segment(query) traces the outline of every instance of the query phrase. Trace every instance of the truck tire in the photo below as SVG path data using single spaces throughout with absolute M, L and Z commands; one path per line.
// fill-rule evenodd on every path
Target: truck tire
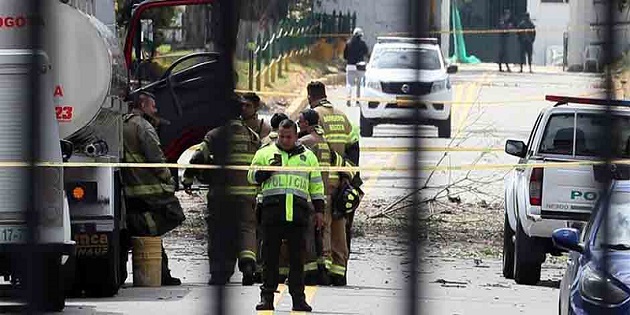
M 514 279 L 514 243 L 513 239 L 514 235 L 514 231 L 511 229 L 508 218 L 507 213 L 504 213 L 504 220 L 503 243 L 503 251 L 502 253 L 503 257 L 502 264 L 502 268 L 503 276 L 507 279 Z
M 438 121 L 437 125 L 438 129 L 438 138 L 451 138 L 451 116 L 449 113 L 449 116 L 447 120 L 442 121 Z
M 34 300 L 36 308 L 45 312 L 61 312 L 65 307 L 66 292 L 64 280 L 65 276 L 64 272 L 65 270 L 61 264 L 61 253 L 42 253 L 35 265 L 38 271 L 34 275 Z
M 371 121 L 363 116 L 362 112 L 361 111 L 360 118 L 360 136 L 365 137 L 372 137 L 373 135 L 373 130 L 374 126 Z
M 542 262 L 540 258 L 541 250 L 534 239 L 525 234 L 521 226 L 520 222 L 517 222 L 517 227 L 514 250 L 514 279 L 517 284 L 530 285 L 535 285 L 540 281 L 541 273 L 541 266 Z

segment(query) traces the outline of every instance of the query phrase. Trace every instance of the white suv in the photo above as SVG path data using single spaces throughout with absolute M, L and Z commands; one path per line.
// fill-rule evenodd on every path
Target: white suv
M 365 72 L 365 87 L 362 92 L 360 127 L 361 136 L 368 137 L 372 136 L 374 126 L 378 124 L 414 124 L 421 123 L 438 127 L 438 137 L 443 138 L 451 138 L 451 110 L 452 91 L 449 74 L 457 72 L 457 65 L 446 66 L 436 38 L 429 38 L 378 37 Z M 422 121 L 415 120 L 412 109 L 421 108 Z M 408 101 L 419 98 L 421 102 L 412 102 Z

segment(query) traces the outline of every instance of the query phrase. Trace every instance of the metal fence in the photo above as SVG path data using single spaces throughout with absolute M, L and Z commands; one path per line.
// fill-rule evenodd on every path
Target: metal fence
M 341 35 L 351 33 L 356 24 L 356 12 L 344 14 L 333 10 L 332 14 L 320 13 L 311 13 L 302 19 L 295 19 L 287 18 L 283 19 L 275 26 L 258 35 L 255 41 L 250 42 L 248 63 L 249 67 L 248 76 L 248 86 L 250 90 L 261 91 L 267 84 L 275 82 L 278 77 L 282 77 L 284 72 L 289 71 L 289 62 L 293 57 L 307 54 L 315 43 L 321 39 L 331 40 Z

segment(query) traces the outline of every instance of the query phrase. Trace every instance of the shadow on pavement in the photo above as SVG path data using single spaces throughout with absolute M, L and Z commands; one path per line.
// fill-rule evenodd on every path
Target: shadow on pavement
M 560 287 L 560 280 L 541 280 L 537 285 L 537 286 L 542 287 L 554 288 L 559 289 Z

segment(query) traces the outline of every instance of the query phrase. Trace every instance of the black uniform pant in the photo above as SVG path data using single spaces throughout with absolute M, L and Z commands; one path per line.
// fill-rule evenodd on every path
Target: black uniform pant
M 290 222 L 273 223 L 268 223 L 263 226 L 263 250 L 262 254 L 264 262 L 263 275 L 263 284 L 261 288 L 261 297 L 272 300 L 277 289 L 279 280 L 279 258 L 282 239 L 287 239 L 288 243 L 290 268 L 289 273 L 289 291 L 294 302 L 305 298 L 304 289 L 304 261 L 302 247 L 304 243 L 305 233 L 306 226 L 300 226 Z
M 520 61 L 521 67 L 526 61 L 526 56 L 527 58 L 528 63 L 531 67 L 532 62 L 533 46 L 533 44 L 532 43 L 520 43 Z

